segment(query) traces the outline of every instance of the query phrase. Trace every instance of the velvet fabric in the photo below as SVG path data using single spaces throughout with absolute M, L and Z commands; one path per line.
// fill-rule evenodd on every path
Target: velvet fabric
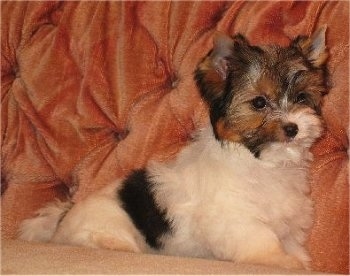
M 225 2 L 98 2 L 44 2 L 1 2 L 1 112 L 2 238 L 14 238 L 20 221 L 32 215 L 35 210 L 56 197 L 63 198 L 71 195 L 76 202 L 117 178 L 125 175 L 132 169 L 143 167 L 150 159 L 165 160 L 173 157 L 189 140 L 189 136 L 195 129 L 208 124 L 207 107 L 200 98 L 193 79 L 193 73 L 199 61 L 211 49 L 213 33 L 217 30 L 230 34 L 241 32 L 254 44 L 273 44 L 288 45 L 291 39 L 300 34 L 308 35 L 324 24 L 328 25 L 327 42 L 329 52 L 330 92 L 324 99 L 323 111 L 326 128 L 325 135 L 313 148 L 315 156 L 310 175 L 311 195 L 315 203 L 315 222 L 308 240 L 308 247 L 311 253 L 313 270 L 347 273 L 348 269 L 349 248 L 348 241 L 348 109 L 348 90 L 349 2 L 253 2 L 249 1 Z

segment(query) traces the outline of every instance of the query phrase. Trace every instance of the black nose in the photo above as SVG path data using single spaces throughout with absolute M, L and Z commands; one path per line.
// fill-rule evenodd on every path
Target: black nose
M 283 128 L 285 133 L 287 137 L 293 138 L 297 135 L 298 131 L 298 126 L 294 123 L 289 123 L 283 126 Z

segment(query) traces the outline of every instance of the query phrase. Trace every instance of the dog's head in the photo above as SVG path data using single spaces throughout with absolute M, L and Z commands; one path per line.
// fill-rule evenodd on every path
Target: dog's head
M 316 32 L 310 37 L 300 36 L 293 40 L 288 47 L 272 46 L 252 46 L 240 33 L 232 38 L 221 33 L 217 33 L 214 39 L 214 47 L 200 63 L 195 73 L 195 78 L 202 96 L 209 106 L 210 110 L 210 118 L 216 138 L 221 141 L 228 141 L 242 143 L 257 157 L 269 145 L 273 143 L 293 143 L 303 147 L 309 147 L 321 135 L 322 125 L 320 116 L 322 97 L 326 92 L 327 85 L 325 64 L 327 57 L 325 42 L 325 26 Z

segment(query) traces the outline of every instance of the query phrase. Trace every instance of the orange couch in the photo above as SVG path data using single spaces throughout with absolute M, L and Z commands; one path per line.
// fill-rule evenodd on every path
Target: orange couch
M 35 210 L 56 197 L 65 198 L 70 192 L 76 202 L 117 177 L 127 174 L 131 169 L 143 167 L 149 159 L 165 160 L 173 157 L 188 141 L 189 133 L 208 123 L 206 106 L 200 98 L 193 80 L 193 72 L 198 62 L 211 48 L 214 30 L 219 30 L 230 34 L 240 32 L 248 37 L 253 44 L 275 43 L 285 45 L 298 34 L 310 34 L 319 26 L 327 24 L 327 44 L 330 52 L 329 65 L 331 88 L 324 100 L 323 113 L 327 129 L 324 136 L 313 148 L 315 156 L 310 175 L 311 195 L 315 203 L 315 222 L 308 240 L 308 247 L 311 253 L 313 269 L 317 271 L 347 273 L 349 256 L 348 201 L 349 65 L 349 2 L 344 2 L 176 2 L 1 2 L 1 105 L 1 145 L 2 239 L 14 239 L 20 220 L 31 216 Z

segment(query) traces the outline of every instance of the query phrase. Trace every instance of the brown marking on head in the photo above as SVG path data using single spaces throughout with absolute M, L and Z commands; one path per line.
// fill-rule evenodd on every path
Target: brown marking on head
M 242 138 L 238 130 L 235 129 L 231 127 L 227 127 L 225 121 L 222 119 L 221 119 L 217 121 L 215 126 L 217 138 L 218 136 L 220 140 L 226 140 L 234 142 L 241 142 L 241 138 Z
M 277 92 L 279 88 L 277 83 L 272 79 L 262 72 L 262 75 L 256 81 L 253 85 L 255 86 L 255 91 L 256 91 L 260 94 L 262 94 L 267 97 L 274 100 L 276 99 L 278 95 L 276 94 L 276 90 Z

